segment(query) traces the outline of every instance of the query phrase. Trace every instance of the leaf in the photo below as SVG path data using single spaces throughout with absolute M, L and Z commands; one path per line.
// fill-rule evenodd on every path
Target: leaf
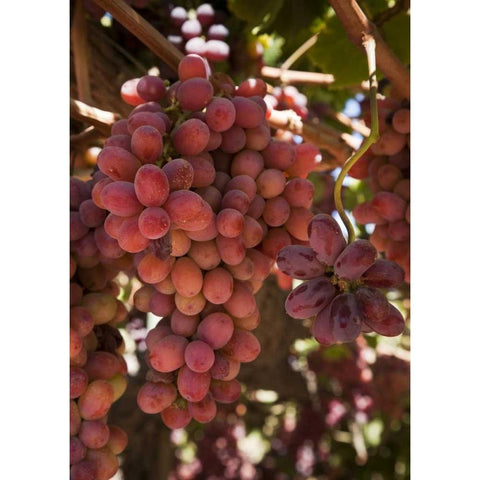
M 410 15 L 403 12 L 398 14 L 385 23 L 382 27 L 382 36 L 388 45 L 402 62 L 407 65 L 410 63 Z
M 277 15 L 283 4 L 283 0 L 228 0 L 228 9 L 237 17 L 247 22 L 250 28 L 254 28 L 256 27 L 261 30 L 271 23 Z

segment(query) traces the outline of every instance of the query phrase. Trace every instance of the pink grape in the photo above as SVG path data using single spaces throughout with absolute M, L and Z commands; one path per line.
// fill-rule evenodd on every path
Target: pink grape
M 263 98 L 267 93 L 267 88 L 266 84 L 262 79 L 256 78 L 250 78 L 240 83 L 236 91 L 236 96 L 250 97 L 255 96 L 259 96 Z
M 188 410 L 190 414 L 194 419 L 200 423 L 207 423 L 211 421 L 215 418 L 217 411 L 216 403 L 210 393 L 207 394 L 201 401 L 197 402 L 188 402 Z
M 157 383 L 146 382 L 139 390 L 137 396 L 137 403 L 139 407 L 143 412 L 152 414 L 161 412 L 171 405 L 177 396 L 177 390 L 173 384 Z
M 235 108 L 236 115 L 235 120 L 235 125 L 244 128 L 254 128 L 259 126 L 263 121 L 265 117 L 264 111 L 262 109 L 255 101 L 245 97 L 238 96 L 233 98 L 232 102 Z
M 266 199 L 275 197 L 281 194 L 285 187 L 286 181 L 285 177 L 282 172 L 276 169 L 266 169 L 259 174 L 256 180 L 257 186 L 257 191 L 262 197 Z
M 234 209 L 238 211 L 242 214 L 246 214 L 248 210 L 250 204 L 250 200 L 247 194 L 240 190 L 234 189 L 225 193 L 222 199 L 220 209 Z
M 240 396 L 241 392 L 241 384 L 235 379 L 229 381 L 215 380 L 211 380 L 210 391 L 215 401 L 221 403 L 232 403 L 236 401 Z
M 179 311 L 180 310 L 175 309 L 171 315 L 171 328 L 174 334 L 179 335 L 186 337 L 192 336 L 196 331 L 200 320 L 199 315 L 191 315 L 193 316 L 186 315 Z
M 147 253 L 142 259 L 137 266 L 137 272 L 141 280 L 150 284 L 155 284 L 165 279 L 171 271 L 174 264 L 174 260 L 170 257 L 165 260 L 162 260 L 151 253 Z
M 175 149 L 180 155 L 196 155 L 203 151 L 208 144 L 209 136 L 209 128 L 205 123 L 197 119 L 193 118 L 185 121 L 171 133 L 172 142 Z
M 325 272 L 325 268 L 318 260 L 314 251 L 311 247 L 299 245 L 291 245 L 281 249 L 276 260 L 278 267 L 282 272 L 293 278 L 301 279 L 305 280 L 314 278 L 323 275 Z
M 194 340 L 188 344 L 185 351 L 185 358 L 186 364 L 193 372 L 202 373 L 207 372 L 213 365 L 215 358 L 213 350 L 209 344 L 199 340 Z
M 247 286 L 247 284 L 239 281 L 235 281 L 232 295 L 230 297 L 224 304 L 225 310 L 232 316 L 240 318 L 249 316 L 255 311 L 256 305 L 255 297 L 254 296 Z
M 230 54 L 230 49 L 229 45 L 225 42 L 221 40 L 215 39 L 209 39 L 205 44 L 205 56 L 209 61 L 215 62 L 227 60 Z
M 404 270 L 396 263 L 387 259 L 377 259 L 363 274 L 361 278 L 366 285 L 377 288 L 391 288 L 400 286 L 404 279 Z
M 376 332 L 381 335 L 391 337 L 399 335 L 404 331 L 405 326 L 405 322 L 402 315 L 397 308 L 390 304 L 389 305 L 389 310 L 387 316 L 381 320 L 376 320 L 369 318 L 365 318 L 365 323 L 370 327 Z
M 166 295 L 154 290 L 150 299 L 148 310 L 154 314 L 160 317 L 165 317 L 171 314 L 175 307 L 175 302 L 174 295 Z
M 317 214 L 312 219 L 308 227 L 308 232 L 310 244 L 316 253 L 319 261 L 327 265 L 333 265 L 338 256 L 346 248 L 346 242 L 339 225 L 330 215 L 324 214 Z
M 168 233 L 170 226 L 170 219 L 165 210 L 159 207 L 148 207 L 139 215 L 138 222 L 139 230 L 143 236 L 149 239 L 157 239 L 163 237 Z
M 158 102 L 162 100 L 166 92 L 166 88 L 163 80 L 159 77 L 151 75 L 142 76 L 137 84 L 137 92 L 141 98 L 147 102 L 152 101 Z
M 89 384 L 85 392 L 78 398 L 78 406 L 81 417 L 85 420 L 96 420 L 105 416 L 113 403 L 114 393 L 113 387 L 105 380 L 95 380 Z
M 163 207 L 168 214 L 172 223 L 185 230 L 197 231 L 205 228 L 212 219 L 213 213 L 209 205 L 196 193 L 188 190 L 178 190 L 171 193 Z
M 104 147 L 98 156 L 97 163 L 100 171 L 107 175 L 113 180 L 117 180 L 128 182 L 132 182 L 138 169 L 141 164 L 135 157 L 133 154 L 122 148 L 113 146 L 107 146 L 109 147 Z
M 176 159 L 172 160 L 163 166 L 162 169 L 168 179 L 170 191 L 188 189 L 192 186 L 194 175 L 193 165 L 186 160 L 181 158 Z
M 133 132 L 131 139 L 131 152 L 144 164 L 152 164 L 158 161 L 163 149 L 163 141 L 161 133 L 155 128 L 149 125 L 142 125 Z
M 183 81 L 193 78 L 197 77 L 204 78 L 208 78 L 210 74 L 210 68 L 207 62 L 201 56 L 194 54 L 190 54 L 183 57 L 180 61 L 178 68 L 178 75 L 180 80 Z
M 206 300 L 204 296 L 201 292 L 196 295 L 192 297 L 185 297 L 181 295 L 177 292 L 175 295 L 175 304 L 177 309 L 186 315 L 195 315 L 200 313 L 204 309 L 206 304 Z
M 171 271 L 171 279 L 178 293 L 185 297 L 192 297 L 198 294 L 202 290 L 203 282 L 203 277 L 201 269 L 198 266 L 190 257 L 180 257 L 175 263 Z
M 120 93 L 123 100 L 129 105 L 136 106 L 144 102 L 143 98 L 138 95 L 137 88 L 138 83 L 141 78 L 136 78 L 128 80 L 122 84 Z
M 246 139 L 245 146 L 246 148 L 258 151 L 264 150 L 268 145 L 271 139 L 270 127 L 263 123 L 256 127 L 250 128 L 245 130 Z
M 342 293 L 334 298 L 331 304 L 332 332 L 335 339 L 340 342 L 351 342 L 360 334 L 362 327 L 362 316 L 354 294 L 350 293 Z
M 83 444 L 88 448 L 93 449 L 97 449 L 102 447 L 106 445 L 108 441 L 110 433 L 107 425 L 100 420 L 93 420 L 91 421 L 83 421 L 81 425 L 79 433 L 79 437 Z
M 101 201 L 109 211 L 115 215 L 123 217 L 130 217 L 139 213 L 143 210 L 143 205 L 138 201 L 133 183 L 124 181 L 115 181 L 105 186 L 101 193 Z
M 368 268 L 374 264 L 377 256 L 377 252 L 374 246 L 367 240 L 357 239 L 346 247 L 337 258 L 334 264 L 334 271 L 337 276 L 349 280 L 354 280 L 360 277 Z
M 185 363 L 184 354 L 188 341 L 185 337 L 171 334 L 173 335 L 168 335 L 155 342 L 150 350 L 149 357 L 149 361 L 153 369 L 166 373 L 172 372 L 181 367 Z
M 300 178 L 293 178 L 286 183 L 285 188 L 282 195 L 289 203 L 291 207 L 299 207 L 310 208 L 312 204 L 314 193 L 314 186 L 312 182 L 306 179 Z
M 231 297 L 233 290 L 233 279 L 230 273 L 223 268 L 218 267 L 206 272 L 203 281 L 203 286 L 202 293 L 207 300 L 214 304 L 223 304 Z
M 205 158 L 201 156 L 186 156 L 185 159 L 192 165 L 193 171 L 193 178 L 191 186 L 195 188 L 211 186 L 215 179 L 215 169 L 212 162 Z
M 224 263 L 230 265 L 238 265 L 245 258 L 246 250 L 241 237 L 229 238 L 223 236 L 219 234 L 216 238 L 217 249 L 218 249 L 221 258 Z
M 244 129 L 239 126 L 235 124 L 227 130 L 222 132 L 222 141 L 219 149 L 226 153 L 236 153 L 243 149 L 245 145 L 246 141 L 246 137 Z
M 202 340 L 211 346 L 215 350 L 223 347 L 230 339 L 233 333 L 233 322 L 231 318 L 228 314 L 221 312 L 215 312 L 206 316 L 199 324 L 197 330 L 197 335 L 200 340 Z
M 221 258 L 214 240 L 210 240 L 208 241 L 201 242 L 193 241 L 191 244 L 188 254 L 202 270 L 211 270 L 218 266 L 221 262 Z
M 173 404 L 165 409 L 160 413 L 162 420 L 167 427 L 171 429 L 177 429 L 186 427 L 190 422 L 192 418 L 190 413 L 187 408 L 182 408 L 175 404 Z
M 136 253 L 145 249 L 149 244 L 150 240 L 142 235 L 138 226 L 138 216 L 134 216 L 125 219 L 119 228 L 118 237 L 118 243 L 122 249 L 130 253 Z
M 302 207 L 294 207 L 290 209 L 290 214 L 284 225 L 289 234 L 296 239 L 307 242 L 309 239 L 308 227 L 314 215 L 309 209 Z
M 180 368 L 177 379 L 177 385 L 180 395 L 186 400 L 192 402 L 197 402 L 202 400 L 208 392 L 210 384 L 210 374 L 205 372 L 200 373 L 192 371 L 187 365 Z
M 128 129 L 131 136 L 138 128 L 142 126 L 149 126 L 155 128 L 162 136 L 166 131 L 166 126 L 164 118 L 159 112 L 145 111 L 138 111 L 135 113 L 131 113 L 128 118 Z
M 262 250 L 263 254 L 264 254 L 272 259 L 276 259 L 279 251 L 284 247 L 292 244 L 291 238 L 288 232 L 282 228 L 275 227 L 268 230 L 268 232 L 263 239 L 262 244 Z
M 205 116 L 205 120 L 210 129 L 217 132 L 223 132 L 231 128 L 235 121 L 235 108 L 231 101 L 222 97 L 213 97 L 206 107 Z

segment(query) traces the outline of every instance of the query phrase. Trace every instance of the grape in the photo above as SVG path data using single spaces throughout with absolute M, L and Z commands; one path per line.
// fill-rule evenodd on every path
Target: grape
M 155 165 L 147 164 L 140 167 L 135 177 L 134 184 L 135 192 L 139 201 L 145 206 L 150 207 L 155 207 L 163 205 L 167 199 L 169 194 L 169 179 L 164 170 L 163 170 Z
M 109 177 L 107 177 L 98 181 L 94 186 L 91 193 L 92 199 L 95 205 L 101 209 L 105 209 L 105 207 L 102 202 L 101 199 L 101 193 L 104 187 L 109 184 L 113 182 L 112 181 Z M 75 212 L 70 212 L 73 213 Z
M 106 415 L 110 408 L 113 402 L 114 392 L 113 387 L 105 380 L 93 380 L 88 386 L 85 392 L 79 397 L 78 402 L 79 413 L 84 420 L 95 420 L 100 419 Z
M 212 348 L 206 343 L 200 340 L 194 340 L 187 345 L 185 352 L 185 361 L 190 370 L 197 373 L 203 373 L 208 371 L 213 365 L 215 358 Z
M 366 285 L 376 288 L 389 288 L 398 287 L 404 280 L 404 270 L 396 263 L 386 259 L 377 259 L 371 267 L 364 272 L 361 278 Z
M 199 324 L 197 330 L 197 335 L 199 339 L 207 343 L 215 350 L 223 347 L 230 339 L 233 333 L 233 322 L 230 316 L 222 312 L 215 312 L 206 316 Z
M 241 393 L 241 386 L 238 380 L 234 379 L 229 381 L 215 380 L 211 380 L 210 391 L 215 401 L 221 403 L 232 403 L 236 401 L 239 397 Z
M 220 147 L 222 141 L 222 137 L 220 133 L 212 130 L 210 130 L 210 134 L 209 141 L 205 149 L 209 152 L 214 151 Z
M 149 361 L 153 369 L 166 373 L 172 372 L 181 367 L 185 363 L 184 354 L 188 341 L 185 337 L 177 335 L 167 335 L 154 343 L 150 349 Z
M 96 477 L 94 477 L 98 480 L 108 480 L 112 478 L 118 469 L 118 459 L 107 447 L 103 447 L 99 449 L 87 449 L 86 460 L 92 463 L 94 466 Z
M 196 331 L 200 320 L 198 315 L 194 315 L 190 316 L 186 315 L 179 311 L 180 310 L 175 309 L 172 313 L 171 318 L 171 328 L 174 334 L 186 337 L 192 336 Z
M 363 287 L 356 290 L 355 295 L 356 300 L 361 312 L 361 313 L 365 320 L 371 319 L 374 321 L 381 321 L 389 314 L 389 304 L 384 294 L 377 289 L 367 287 Z
M 217 411 L 216 403 L 210 393 L 207 394 L 201 401 L 197 402 L 188 402 L 188 410 L 190 414 L 194 419 L 200 423 L 207 423 L 214 419 Z
M 334 265 L 334 271 L 337 276 L 349 280 L 354 280 L 358 278 L 374 263 L 377 256 L 377 252 L 374 246 L 367 240 L 357 239 L 346 247 L 337 258 Z
M 231 101 L 225 98 L 219 97 L 213 97 L 206 107 L 205 116 L 205 121 L 211 130 L 218 132 L 223 132 L 231 128 L 235 121 L 235 108 Z
M 361 313 L 355 298 L 355 295 L 351 293 L 342 293 L 334 298 L 331 304 L 332 332 L 335 339 L 340 342 L 348 342 L 352 341 L 360 334 L 362 327 L 362 320 Z
M 162 136 L 166 131 L 166 126 L 163 114 L 161 116 L 160 112 L 144 111 L 138 111 L 135 113 L 131 113 L 128 119 L 128 129 L 130 134 L 133 135 L 137 129 L 143 126 L 147 126 L 155 128 Z
M 287 200 L 291 207 L 299 207 L 310 208 L 312 204 L 315 189 L 313 183 L 307 179 L 299 178 L 294 178 L 287 182 L 284 190 L 282 194 L 285 199 Z
M 245 193 L 249 197 L 249 202 L 253 201 L 256 194 L 256 184 L 254 179 L 250 176 L 243 174 L 241 175 L 237 175 L 230 179 L 225 186 L 223 191 L 224 195 L 230 191 L 235 190 L 239 190 Z
M 287 312 L 291 317 L 299 319 L 305 319 L 317 314 L 328 305 L 335 295 L 335 288 L 329 280 L 324 277 L 320 277 L 314 279 L 308 280 L 303 283 L 290 292 L 286 299 L 285 306 Z
M 399 220 L 388 225 L 388 237 L 397 242 L 407 242 L 410 237 L 410 227 L 409 223 L 404 220 Z
M 229 358 L 237 361 L 243 363 L 251 362 L 257 358 L 261 349 L 260 345 L 256 337 L 249 331 L 235 328 L 231 338 L 225 346 L 221 350 L 222 354 Z
M 172 143 L 176 151 L 181 155 L 196 155 L 203 151 L 208 144 L 209 136 L 209 128 L 205 123 L 198 119 L 193 118 L 187 120 L 172 131 L 171 135 Z
M 203 277 L 201 269 L 198 266 L 190 257 L 181 257 L 174 263 L 171 273 L 171 279 L 178 293 L 185 297 L 192 297 L 198 294 L 202 290 L 203 282 Z
M 169 232 L 170 226 L 170 219 L 166 211 L 159 207 L 147 207 L 140 215 L 138 219 L 138 226 L 141 234 L 148 239 L 157 239 L 165 236 Z
M 401 179 L 395 186 L 393 190 L 393 192 L 399 196 L 406 201 L 410 201 L 410 179 Z
M 85 365 L 84 369 L 90 380 L 96 380 L 100 379 L 104 380 L 108 380 L 116 374 L 120 372 L 121 366 L 118 357 L 111 353 L 104 351 L 97 351 L 89 353 L 86 365 Z
M 287 231 L 282 228 L 270 228 L 267 233 L 262 242 L 262 252 L 266 255 L 272 259 L 276 259 L 277 256 L 280 250 L 284 247 L 292 244 L 291 238 Z
M 155 284 L 165 279 L 171 271 L 175 261 L 170 257 L 166 260 L 162 260 L 150 253 L 148 253 L 142 258 L 137 267 L 137 271 L 140 279 L 146 283 Z
M 70 480 L 96 480 L 97 478 L 96 471 L 93 463 L 89 462 L 85 460 L 79 461 L 81 462 L 76 463 L 71 467 L 70 472 Z
M 168 295 L 175 294 L 176 290 L 171 280 L 171 277 L 169 273 L 162 281 L 158 282 L 153 285 L 155 289 L 161 293 Z
M 76 436 L 70 436 L 70 466 L 79 462 L 85 457 L 86 453 L 86 448 L 80 439 Z
M 79 212 L 75 211 L 70 211 L 70 242 L 74 242 L 77 240 L 79 240 L 87 234 L 90 228 L 84 224 L 81 219 Z
M 78 398 L 86 390 L 88 383 L 88 376 L 84 369 L 78 367 L 70 366 L 70 398 Z M 78 352 L 81 350 L 79 348 Z
M 178 66 L 178 75 L 180 80 L 183 81 L 193 78 L 197 77 L 204 78 L 208 78 L 211 72 L 207 62 L 200 56 L 195 54 L 190 54 L 183 57 L 180 62 Z
M 214 182 L 215 178 L 215 169 L 212 162 L 201 156 L 186 156 L 185 158 L 192 166 L 194 174 L 191 186 L 196 188 L 201 187 L 205 187 L 209 186 Z
M 318 260 L 314 251 L 311 247 L 299 245 L 290 245 L 281 249 L 276 260 L 279 270 L 291 277 L 305 280 L 314 278 L 323 275 L 325 272 L 325 268 Z
M 161 293 L 157 291 L 154 291 L 150 299 L 149 306 L 149 311 L 160 317 L 164 317 L 170 314 L 174 310 L 175 306 L 175 302 L 174 295 L 166 295 Z
M 279 195 L 284 191 L 286 180 L 282 172 L 276 169 L 266 169 L 259 174 L 256 180 L 257 186 L 257 193 L 266 199 L 275 197 Z
M 115 425 L 109 425 L 110 435 L 108 442 L 106 446 L 116 455 L 118 455 L 124 451 L 128 443 L 128 439 L 127 435 L 124 430 L 119 427 Z
M 111 136 L 122 135 L 129 135 L 128 126 L 128 120 L 126 119 L 120 119 L 116 121 L 112 124 L 111 131 Z
M 138 83 L 141 78 L 134 78 L 127 81 L 122 84 L 120 93 L 123 100 L 128 104 L 134 106 L 144 103 L 144 100 L 138 95 L 137 88 Z
M 89 257 L 94 256 L 98 253 L 98 249 L 95 242 L 94 235 L 93 231 L 88 231 L 84 236 L 77 240 L 71 243 L 72 250 L 79 255 L 85 257 Z
M 315 318 L 313 322 L 312 330 L 312 334 L 317 341 L 322 345 L 328 346 L 333 344 L 336 342 L 335 338 L 333 334 L 333 323 L 331 313 L 331 304 L 325 308 L 318 313 Z
M 232 238 L 237 237 L 242 232 L 244 225 L 244 218 L 242 214 L 237 210 L 230 208 L 225 208 L 218 213 L 216 217 L 216 226 L 219 233 L 225 237 Z
M 231 297 L 233 290 L 233 279 L 230 273 L 223 268 L 215 268 L 204 274 L 203 285 L 202 293 L 207 300 L 214 304 L 223 304 Z
M 215 187 L 211 185 L 199 188 L 196 189 L 196 193 L 200 195 L 210 206 L 215 214 L 219 210 L 221 205 L 222 195 L 219 190 Z
M 312 219 L 308 228 L 308 234 L 311 247 L 315 250 L 319 261 L 328 265 L 333 265 L 338 256 L 346 247 L 346 242 L 339 225 L 330 215 L 324 214 L 317 214 Z
M 167 427 L 171 429 L 177 429 L 186 427 L 190 422 L 192 417 L 187 408 L 181 408 L 177 405 L 173 404 L 160 413 L 162 420 Z
M 205 56 L 206 44 L 205 40 L 201 37 L 193 37 L 188 40 L 185 45 L 185 52 L 188 54 L 195 54 L 201 56 Z
M 266 148 L 270 142 L 271 138 L 270 128 L 265 124 L 263 123 L 258 126 L 250 129 L 246 129 L 245 132 L 246 138 L 245 147 L 253 150 L 260 151 Z
M 399 168 L 391 164 L 386 164 L 381 166 L 378 170 L 376 175 L 376 179 L 381 189 L 387 191 L 392 191 L 397 183 L 403 178 L 403 174 Z
M 294 147 L 296 152 L 295 160 L 287 169 L 287 173 L 292 176 L 305 178 L 311 171 L 315 170 L 315 168 L 321 161 L 322 157 L 317 147 L 309 142 L 305 142 Z
M 192 241 L 188 254 L 202 270 L 211 270 L 218 266 L 221 262 L 221 258 L 214 240 L 210 240 L 202 242 Z
M 232 361 L 228 359 L 218 352 L 215 352 L 215 359 L 214 363 L 211 368 L 210 372 L 211 376 L 211 379 L 220 380 L 224 379 L 226 377 L 230 374 L 230 367 L 234 365 Z M 233 334 L 233 327 L 232 332 Z
M 406 206 L 406 202 L 400 197 L 396 194 L 390 192 L 383 191 L 376 193 L 372 201 L 372 205 L 381 216 L 385 219 L 391 222 L 402 219 L 404 217 Z
M 219 234 L 216 238 L 217 249 L 218 249 L 221 258 L 224 263 L 230 265 L 238 265 L 245 258 L 246 250 L 242 240 L 240 236 L 233 238 L 228 238 L 223 236 Z
M 394 114 L 392 118 L 392 125 L 395 130 L 401 134 L 405 134 L 410 133 L 410 109 L 402 108 L 404 109 L 397 110 Z
M 246 317 L 240 318 L 233 318 L 234 323 L 235 327 L 245 330 L 252 330 L 258 327 L 260 320 L 260 314 L 257 306 L 254 312 L 250 315 Z
M 172 334 L 172 330 L 168 325 L 164 324 L 162 320 L 156 325 L 156 327 L 150 330 L 147 335 L 145 339 L 146 345 L 149 351 L 152 351 L 156 343 L 167 336 Z
M 88 448 L 93 449 L 97 449 L 102 447 L 106 445 L 108 441 L 110 433 L 107 425 L 100 420 L 94 420 L 90 421 L 83 421 L 80 427 L 79 437 L 83 444 Z
M 258 245 L 262 241 L 263 237 L 263 229 L 259 222 L 253 218 L 247 215 L 243 217 L 244 228 L 243 226 L 242 238 L 245 248 L 252 248 Z
M 257 194 L 256 194 L 249 207 L 248 206 L 247 214 L 254 219 L 259 219 L 262 215 L 265 204 L 265 202 L 264 198 Z
M 90 228 L 94 228 L 99 226 L 103 224 L 106 214 L 105 210 L 99 207 L 94 203 L 92 199 L 89 199 L 84 201 L 80 204 L 78 213 L 83 224 Z M 75 212 L 71 212 L 71 213 L 77 213 Z
M 202 230 L 192 231 L 187 231 L 186 233 L 190 239 L 195 241 L 204 242 L 215 239 L 217 237 L 218 233 L 216 226 L 216 217 L 213 213 L 209 222 Z
M 371 202 L 364 202 L 356 205 L 353 210 L 352 213 L 357 223 L 363 224 L 367 224 L 372 223 L 376 225 L 381 225 L 387 222 L 377 211 L 372 205 Z
M 105 186 L 102 191 L 100 196 L 102 202 L 109 211 L 115 215 L 123 217 L 130 217 L 139 213 L 143 210 L 143 205 L 138 200 L 135 191 L 134 183 L 123 181 L 115 181 Z
M 228 44 L 221 40 L 215 39 L 209 39 L 205 44 L 205 56 L 209 61 L 215 62 L 227 60 L 230 54 L 230 48 Z
M 73 436 L 78 434 L 80 428 L 81 422 L 82 421 L 80 415 L 77 402 L 74 400 L 70 400 L 70 407 L 69 411 L 70 419 L 70 427 L 69 425 L 70 432 L 70 436 Z
M 120 226 L 118 234 L 118 243 L 122 249 L 130 253 L 136 253 L 144 250 L 149 244 L 149 239 L 143 236 L 140 231 L 138 224 L 138 216 L 132 216 L 124 220 Z
M 262 79 L 256 78 L 250 78 L 240 83 L 236 91 L 236 95 L 246 97 L 257 96 L 264 97 L 267 93 L 267 88 L 266 84 Z
M 215 12 L 211 4 L 205 3 L 198 6 L 196 10 L 196 16 L 201 25 L 205 27 L 210 25 L 214 21 L 215 17 Z
M 296 239 L 303 241 L 308 242 L 309 238 L 308 231 L 308 227 L 314 215 L 311 211 L 306 208 L 302 207 L 296 207 L 291 209 L 290 215 L 284 225 L 287 231 Z
M 185 189 L 189 189 L 193 183 L 194 173 L 193 167 L 186 159 L 178 158 L 169 162 L 162 167 L 162 170 L 168 178 L 169 186 L 169 190 L 173 191 Z
M 262 155 L 258 152 L 254 150 L 245 149 L 235 155 L 231 163 L 231 172 L 234 177 L 243 175 L 247 175 L 255 180 L 258 176 L 260 172 L 264 169 L 264 161 Z
M 201 35 L 202 31 L 202 27 L 200 23 L 197 19 L 188 19 L 183 22 L 181 26 L 181 30 L 183 37 L 187 40 Z
M 93 318 L 95 325 L 98 325 L 106 323 L 110 321 L 115 317 L 117 307 L 115 300 L 112 296 L 105 294 L 92 292 L 84 296 L 81 301 L 81 305 Z
M 176 92 L 176 97 L 182 110 L 195 111 L 201 110 L 212 100 L 213 94 L 213 88 L 211 83 L 207 79 L 196 77 L 197 78 L 192 78 L 182 81 Z
M 282 141 L 272 140 L 262 152 L 266 168 L 274 168 L 280 170 L 287 170 L 289 166 L 291 166 L 295 160 L 296 154 L 295 148 L 290 144 Z
M 175 304 L 178 310 L 187 315 L 195 315 L 199 313 L 205 308 L 206 300 L 202 293 L 198 293 L 198 294 L 192 297 L 185 297 L 181 295 L 177 292 L 175 295 Z
M 226 153 L 236 153 L 243 149 L 245 145 L 246 140 L 246 136 L 245 131 L 239 125 L 234 125 L 228 129 L 222 132 L 222 141 L 219 149 Z
M 161 133 L 155 128 L 149 125 L 141 125 L 133 133 L 131 139 L 131 152 L 144 164 L 152 164 L 158 161 L 163 149 L 163 141 Z
M 155 76 L 149 75 L 141 77 L 137 85 L 137 92 L 140 97 L 146 102 L 153 101 L 158 102 L 162 100 L 166 92 L 166 88 L 164 82 L 161 78 Z
M 236 114 L 235 119 L 235 125 L 244 128 L 254 128 L 259 126 L 265 118 L 264 112 L 258 104 L 250 99 L 245 97 L 235 97 L 231 100 L 234 106 Z
M 191 242 L 190 238 L 186 234 L 183 230 L 171 230 L 170 235 L 171 233 L 172 250 L 171 255 L 175 257 L 180 257 L 186 254 L 190 250 Z
M 376 332 L 381 335 L 391 337 L 399 335 L 404 331 L 405 326 L 405 322 L 400 312 L 393 305 L 389 304 L 389 309 L 388 313 L 386 317 L 379 321 L 375 320 L 371 318 L 365 318 L 365 323 L 370 327 Z
M 137 404 L 142 411 L 146 413 L 158 413 L 164 410 L 172 404 L 177 395 L 177 390 L 173 384 L 157 383 L 146 382 L 139 390 L 137 396 Z
M 76 306 L 70 309 L 70 324 L 71 328 L 77 332 L 81 337 L 85 337 L 93 328 L 95 323 L 92 316 L 87 309 L 79 306 Z
M 107 258 L 116 259 L 122 257 L 125 253 L 123 249 L 119 246 L 118 241 L 110 236 L 105 230 L 102 225 L 95 229 L 94 234 L 94 238 L 97 246 L 100 252 L 103 256 Z
M 179 27 L 180 26 L 187 20 L 188 16 L 186 11 L 183 7 L 179 6 L 175 6 L 170 13 L 170 19 L 173 24 L 174 25 Z
M 394 155 L 399 153 L 403 148 L 406 144 L 406 136 L 390 128 L 386 128 L 381 134 L 377 142 L 372 145 L 371 148 L 372 153 L 376 155 Z
M 181 396 L 188 401 L 193 402 L 197 402 L 202 400 L 208 392 L 210 384 L 210 373 L 200 373 L 192 371 L 187 365 L 185 365 L 180 368 L 177 379 L 177 384 L 178 390 Z
M 185 230 L 197 231 L 205 228 L 212 219 L 213 213 L 209 205 L 196 193 L 188 190 L 178 190 L 171 193 L 164 205 L 164 208 L 168 214 L 172 223 Z
M 234 209 L 238 211 L 243 215 L 247 213 L 250 204 L 250 200 L 247 194 L 240 190 L 234 189 L 225 193 L 222 199 L 221 204 L 221 210 L 228 209 Z
M 284 198 L 279 196 L 279 197 L 270 198 L 266 200 L 263 213 L 262 215 L 264 220 L 267 224 L 272 227 L 278 227 L 284 224 L 288 219 L 290 215 L 290 206 L 288 202 Z
M 222 194 L 226 184 L 231 178 L 231 176 L 225 172 L 230 170 L 230 163 L 231 163 L 230 159 L 231 155 L 218 151 L 213 152 L 214 158 L 214 163 L 216 171 L 216 175 L 214 185 Z M 225 160 L 226 165 L 225 166 L 225 171 L 222 170 L 222 166 L 220 166 L 218 161 L 219 159 L 220 154 Z

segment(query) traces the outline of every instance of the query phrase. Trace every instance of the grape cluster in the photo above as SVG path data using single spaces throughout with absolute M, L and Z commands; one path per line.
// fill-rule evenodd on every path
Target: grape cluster
M 274 87 L 271 94 L 267 94 L 265 100 L 273 110 L 286 110 L 290 109 L 299 115 L 302 119 L 306 119 L 308 115 L 307 101 L 307 97 L 303 94 L 293 85 L 288 85 L 283 87 L 279 86 Z
M 349 172 L 352 177 L 367 181 L 374 195 L 371 201 L 361 203 L 356 206 L 352 212 L 355 219 L 359 224 L 373 224 L 375 228 L 371 235 L 370 240 L 380 252 L 384 252 L 386 257 L 398 263 L 405 270 L 405 281 L 410 282 L 410 149 L 409 145 L 410 129 L 410 110 L 408 105 L 394 99 L 379 100 L 379 116 L 380 138 Z M 364 114 L 366 118 L 366 123 L 370 123 L 368 108 L 364 104 Z
M 103 258 L 97 245 L 102 245 L 102 226 L 106 213 L 95 206 L 91 198 L 93 180 L 88 183 L 76 178 L 71 178 L 70 188 L 71 200 L 70 315 L 70 479 L 75 480 L 109 480 L 119 468 L 117 456 L 125 449 L 128 440 L 126 434 L 120 427 L 107 423 L 107 416 L 111 406 L 125 391 L 127 367 L 122 355 L 124 344 L 117 327 L 118 323 L 124 321 L 128 313 L 124 304 L 117 297 L 120 289 L 112 280 L 118 272 L 118 266 L 110 264 L 107 258 Z
M 228 29 L 221 22 L 221 12 L 216 12 L 211 4 L 205 3 L 200 5 L 194 10 L 187 11 L 184 7 L 178 6 L 174 7 L 170 13 L 170 21 L 175 30 L 174 34 L 167 35 L 169 41 L 186 54 L 197 54 L 205 58 L 211 62 L 218 62 L 227 60 L 230 54 L 230 47 L 225 41 L 229 34 Z
M 326 345 L 336 343 L 351 342 L 363 332 L 376 332 L 385 336 L 397 336 L 403 332 L 405 323 L 401 313 L 388 300 L 380 289 L 396 287 L 403 282 L 404 272 L 396 263 L 385 259 L 377 259 L 377 252 L 374 246 L 367 240 L 358 239 L 347 245 L 339 225 L 331 216 L 324 214 L 316 214 L 308 227 L 310 246 L 294 245 L 283 248 L 278 254 L 277 265 L 280 270 L 293 278 L 305 280 L 288 295 L 285 304 L 286 311 L 292 318 L 303 319 L 314 317 L 312 330 L 312 334 L 319 343 Z
M 149 75 L 127 81 L 121 88 L 121 98 L 134 107 L 128 118 L 116 122 L 98 157 L 97 180 L 92 189 L 92 203 L 103 216 L 104 256 L 131 256 L 134 271 L 143 284 L 134 294 L 134 305 L 140 312 L 151 312 L 163 319 L 147 336 L 147 362 L 150 368 L 146 383 L 137 396 L 140 408 L 147 413 L 160 413 L 166 425 L 173 428 L 186 425 L 192 419 L 205 423 L 215 416 L 216 402 L 233 402 L 239 397 L 241 388 L 236 378 L 241 363 L 254 361 L 261 347 L 253 333 L 260 319 L 254 295 L 270 272 L 279 250 L 286 245 L 303 244 L 308 241 L 307 227 L 313 215 L 309 210 L 314 192 L 313 184 L 305 178 L 318 161 L 319 149 L 308 143 L 296 145 L 272 139 L 266 119 L 265 84 L 261 79 L 248 79 L 237 87 L 227 74 L 210 75 L 207 61 L 197 54 L 184 56 L 178 67 L 179 80 L 167 88 L 161 78 Z

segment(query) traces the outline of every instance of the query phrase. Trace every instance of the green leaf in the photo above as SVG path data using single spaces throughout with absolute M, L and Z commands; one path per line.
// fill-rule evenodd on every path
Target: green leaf
M 253 29 L 254 28 L 263 29 L 273 21 L 277 15 L 283 4 L 283 0 L 228 0 L 228 9 L 237 17 L 247 22 L 249 27 Z
M 385 23 L 382 27 L 382 36 L 388 45 L 402 62 L 403 63 L 408 65 L 410 62 L 410 15 L 403 12 L 398 14 Z

